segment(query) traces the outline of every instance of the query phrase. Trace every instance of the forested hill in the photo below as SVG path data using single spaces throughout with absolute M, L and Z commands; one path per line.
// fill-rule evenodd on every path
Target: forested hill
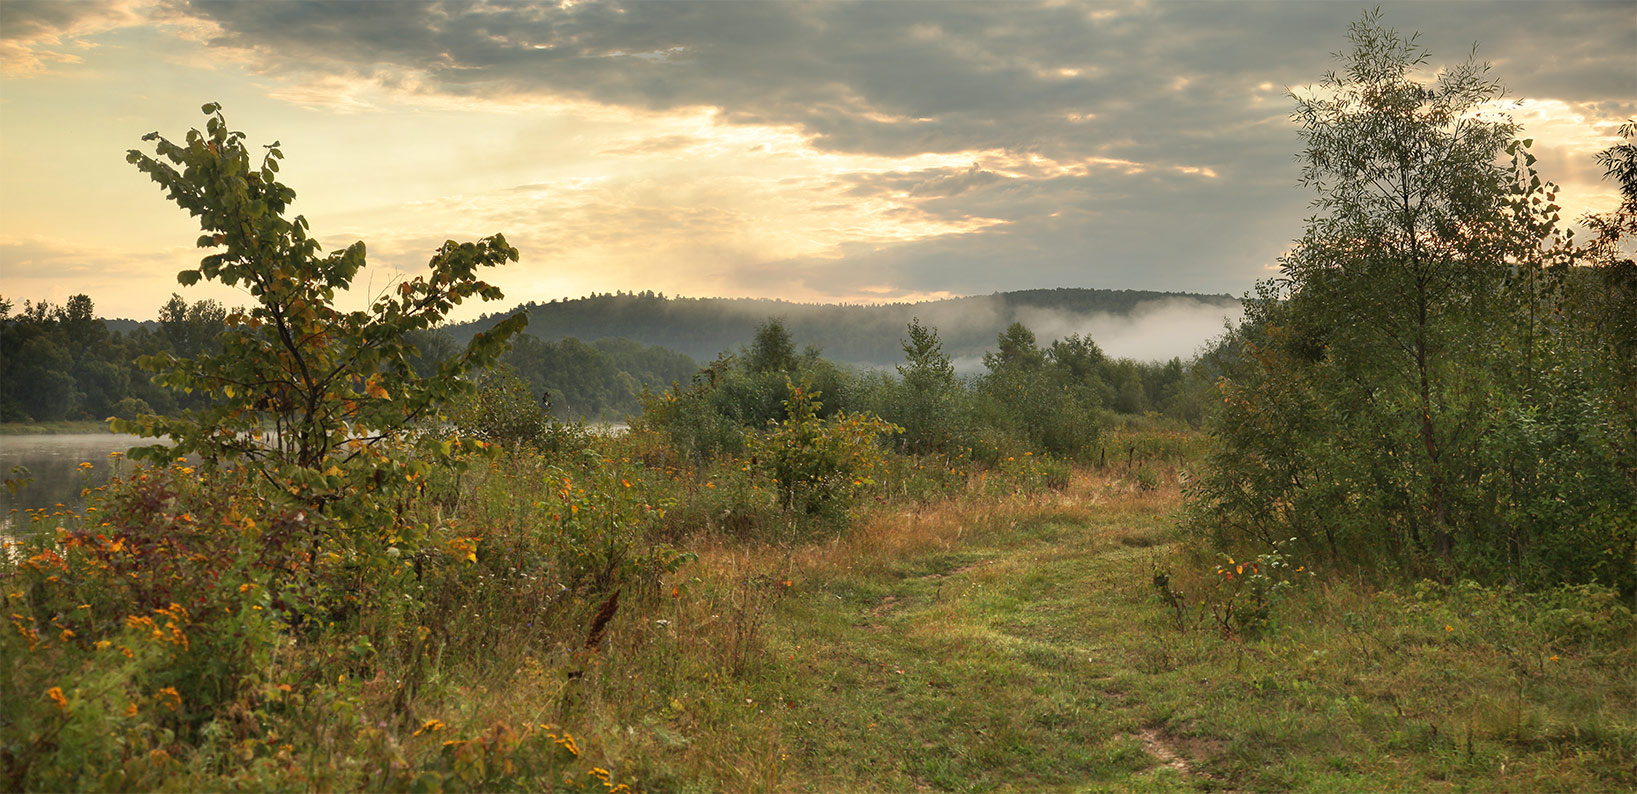
M 1063 288 L 1007 292 L 926 302 L 870 305 L 807 304 L 767 299 L 681 298 L 650 292 L 605 294 L 540 304 L 531 302 L 509 311 L 445 329 L 461 342 L 518 310 L 526 310 L 531 318 L 526 332 L 549 341 L 570 337 L 586 340 L 621 337 L 682 352 L 704 362 L 749 342 L 758 324 L 771 317 L 780 317 L 798 344 L 819 346 L 827 358 L 852 363 L 894 364 L 902 359 L 901 340 L 912 317 L 939 331 L 946 352 L 954 358 L 975 357 L 994 346 L 997 335 L 1013 322 L 1022 322 L 1046 339 L 1081 331 L 1093 317 L 1122 317 L 1155 305 L 1194 305 L 1201 309 L 1237 309 L 1238 301 L 1231 296 L 1147 291 Z

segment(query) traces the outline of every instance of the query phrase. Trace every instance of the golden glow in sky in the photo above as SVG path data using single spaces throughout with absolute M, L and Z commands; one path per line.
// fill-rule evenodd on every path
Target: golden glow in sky
M 501 7 L 474 3 L 40 3 L 6 0 L 0 7 L 0 290 L 15 302 L 90 294 L 103 316 L 151 317 L 176 286 L 173 274 L 196 263 L 196 227 L 123 159 L 149 130 L 180 139 L 208 100 L 222 102 L 230 124 L 259 144 L 281 141 L 298 211 L 328 248 L 366 240 L 372 265 L 359 276 L 358 302 L 419 267 L 441 241 L 504 233 L 524 259 L 494 277 L 512 303 L 622 290 L 821 301 L 893 301 L 1056 285 L 1242 293 L 1299 232 L 1308 196 L 1294 185 L 1296 140 L 1283 87 L 1317 81 L 1356 9 L 1325 3 L 1241 4 L 744 4 L 694 3 Z M 1496 72 L 1524 101 L 1508 110 L 1526 129 L 1571 213 L 1612 207 L 1616 194 L 1590 159 L 1637 108 L 1630 15 L 1609 4 L 1568 5 L 1520 35 L 1521 4 L 1502 4 L 1480 52 L 1504 51 Z M 1436 56 L 1462 57 L 1472 31 L 1448 40 L 1441 30 L 1472 4 L 1388 7 L 1389 22 L 1459 44 Z M 1579 38 L 1573 65 L 1532 59 L 1529 48 L 1601 19 L 1600 35 Z M 242 304 L 246 296 L 201 285 L 184 294 Z M 503 307 L 463 307 L 457 318 Z

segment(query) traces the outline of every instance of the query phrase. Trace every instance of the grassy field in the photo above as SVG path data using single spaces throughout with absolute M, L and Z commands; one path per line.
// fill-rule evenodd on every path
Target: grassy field
M 1583 791 L 1630 790 L 1637 782 L 1637 679 L 1630 614 L 1604 594 L 1565 593 L 1533 598 L 1468 586 L 1377 592 L 1302 572 L 1259 631 L 1226 635 L 1217 619 L 1230 593 L 1210 562 L 1188 557 L 1172 537 L 1180 496 L 1178 467 L 1150 464 L 1143 469 L 1079 470 L 1066 492 L 991 500 L 955 501 L 882 512 L 840 539 L 793 549 L 706 542 L 667 616 L 619 623 L 610 654 L 598 660 L 585 699 L 565 698 L 572 685 L 553 680 L 546 701 L 571 703 L 597 729 L 591 741 L 608 764 L 657 790 L 816 791 L 1364 790 Z M 1153 584 L 1156 570 L 1169 571 L 1183 606 L 1170 607 Z M 516 699 L 517 684 L 497 682 L 492 697 Z
M 93 546 L 40 546 L 4 577 L 12 630 L 0 637 L 12 664 L 3 723 L 6 775 L 86 790 L 503 790 L 736 792 L 959 791 L 1629 791 L 1637 786 L 1637 633 L 1630 608 L 1609 591 L 1578 587 L 1530 595 L 1460 583 L 1371 588 L 1290 559 L 1210 557 L 1185 545 L 1178 530 L 1184 473 L 1206 442 L 1196 433 L 1127 428 L 1110 435 L 1106 463 L 1064 470 L 1021 456 L 993 470 L 938 470 L 931 460 L 901 464 L 925 486 L 883 488 L 844 530 L 789 534 L 736 463 L 691 473 L 645 458 L 638 439 L 612 438 L 562 459 L 511 457 L 428 488 L 428 508 L 443 534 L 414 575 L 420 607 L 392 591 L 336 593 L 342 625 L 269 623 L 277 582 L 258 568 L 233 569 L 204 596 L 221 618 L 175 605 L 143 615 L 107 601 L 108 569 Z M 615 533 L 576 540 L 583 554 L 618 553 L 617 533 L 655 533 L 696 555 L 659 579 L 635 580 L 614 599 L 574 600 L 553 572 L 582 558 L 561 556 L 571 513 Z M 159 528 L 216 554 L 194 526 L 279 526 L 300 518 L 214 516 L 223 501 L 180 462 L 148 476 L 177 494 Z M 183 674 L 224 681 L 214 664 L 249 664 L 213 707 Z M 221 566 L 199 553 L 174 565 Z

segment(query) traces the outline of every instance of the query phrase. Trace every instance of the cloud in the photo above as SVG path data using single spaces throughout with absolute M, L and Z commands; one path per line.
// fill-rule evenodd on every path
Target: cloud
M 38 75 L 52 70 L 50 64 L 82 64 L 84 56 L 66 50 L 86 51 L 96 46 L 95 36 L 108 31 L 143 26 L 162 27 L 183 38 L 197 38 L 205 35 L 212 26 L 202 18 L 191 16 L 162 0 L 107 0 L 100 2 L 64 2 L 60 0 L 7 0 L 0 4 L 0 75 L 11 78 Z
M 568 97 L 659 111 L 700 106 L 719 108 L 730 123 L 798 125 L 819 148 L 890 155 L 994 149 L 1036 151 L 1055 158 L 1098 154 L 1141 161 L 1199 159 L 1216 151 L 1222 129 L 1285 113 L 1284 106 L 1260 109 L 1245 101 L 1250 85 L 1299 85 L 1317 79 L 1356 8 L 1326 3 L 1263 3 L 1108 5 L 996 3 L 944 5 L 933 13 L 922 3 L 580 3 L 569 5 L 482 3 L 274 3 L 198 2 L 189 7 L 220 30 L 212 45 L 255 52 L 264 71 L 396 83 L 418 92 L 515 98 Z M 1438 31 L 1439 60 L 1458 60 L 1472 42 L 1450 39 L 1445 30 L 1479 36 L 1487 56 L 1521 64 L 1510 77 L 1519 92 L 1618 96 L 1632 88 L 1629 9 L 1613 3 L 1530 5 L 1496 3 L 1474 16 L 1470 2 L 1389 6 L 1387 19 L 1403 27 Z M 1542 51 L 1574 41 L 1572 58 Z
M 907 295 L 1069 285 L 1241 292 L 1298 235 L 1309 197 L 1294 187 L 1296 140 L 1285 90 L 1317 81 L 1360 8 L 1344 3 L 846 3 L 598 2 L 237 2 L 158 0 L 62 4 L 0 2 L 6 68 L 18 76 L 63 68 L 103 31 L 161 25 L 254 74 L 268 96 L 302 107 L 361 119 L 410 107 L 466 112 L 476 121 L 569 116 L 586 121 L 574 136 L 545 145 L 550 123 L 464 167 L 491 175 L 477 188 L 408 196 L 403 221 L 367 227 L 361 210 L 352 229 L 375 244 L 415 250 L 428 217 L 482 234 L 499 227 L 526 252 L 528 275 L 511 275 L 522 289 L 656 289 L 817 299 Z M 1576 132 L 1637 113 L 1637 34 L 1628 3 L 1384 3 L 1385 21 L 1403 30 L 1423 30 L 1435 64 L 1463 59 L 1475 40 L 1515 96 L 1528 97 L 1519 119 L 1540 129 L 1542 162 L 1563 184 L 1571 210 L 1607 199 L 1585 154 L 1600 138 Z

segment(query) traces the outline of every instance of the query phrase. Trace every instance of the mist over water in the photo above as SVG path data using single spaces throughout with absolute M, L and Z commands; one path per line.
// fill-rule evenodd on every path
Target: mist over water
M 1133 359 L 1141 362 L 1191 359 L 1243 318 L 1243 308 L 1237 304 L 1226 305 L 1183 298 L 1169 298 L 1139 303 L 1127 314 L 1103 312 L 1081 313 L 1037 307 L 1018 308 L 1012 319 L 1022 323 L 1034 333 L 1039 346 L 1046 349 L 1053 341 L 1076 335 L 1091 338 L 1108 357 Z M 981 354 L 965 353 L 952 356 L 952 365 L 961 375 L 975 375 L 985 371 Z M 999 325 L 1003 319 L 996 309 L 955 320 L 954 325 Z M 990 339 L 986 350 L 993 351 L 995 343 Z
M 1197 354 L 1209 342 L 1225 332 L 1225 324 L 1237 324 L 1244 314 L 1241 307 L 1210 304 L 1183 298 L 1141 302 L 1128 314 L 1121 315 L 1105 313 L 1077 314 L 1046 309 L 1022 309 L 1017 318 L 1033 331 L 1042 346 L 1049 345 L 1050 341 L 1076 334 L 1090 338 L 1111 358 L 1129 358 L 1140 361 L 1165 361 L 1174 357 L 1186 360 Z

